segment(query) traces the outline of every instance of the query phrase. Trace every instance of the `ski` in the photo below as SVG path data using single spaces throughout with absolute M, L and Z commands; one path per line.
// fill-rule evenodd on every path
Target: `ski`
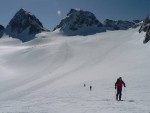
M 119 101 L 123 101 L 132 102 L 136 102 L 133 100 L 116 100 Z

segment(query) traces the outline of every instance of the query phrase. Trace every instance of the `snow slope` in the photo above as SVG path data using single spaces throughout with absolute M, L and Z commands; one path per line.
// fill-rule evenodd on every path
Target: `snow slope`
M 149 43 L 145 45 L 142 43 L 144 34 L 138 34 L 138 29 L 131 29 L 124 31 L 110 31 L 88 36 L 71 36 L 73 37 L 62 36 L 56 32 L 44 32 L 36 35 L 37 38 L 29 42 L 24 43 L 6 36 L 0 40 L 0 73 L 1 71 L 0 80 L 0 112 L 5 113 L 11 112 L 16 113 L 20 112 L 35 113 L 150 113 L 150 99 L 149 95 L 150 91 L 149 84 L 150 79 L 149 72 L 150 63 L 149 59 L 150 55 L 149 51 L 150 45 Z M 115 96 L 114 83 L 119 76 L 121 75 L 127 86 L 123 91 L 123 100 L 133 100 L 134 102 L 125 101 L 121 102 L 115 101 Z M 93 90 L 89 92 L 89 86 L 92 84 Z M 85 82 L 86 87 L 82 87 Z

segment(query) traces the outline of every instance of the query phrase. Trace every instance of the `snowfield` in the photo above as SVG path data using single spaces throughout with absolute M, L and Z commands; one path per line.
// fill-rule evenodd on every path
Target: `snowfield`
M 144 44 L 143 45 L 144 33 L 139 34 L 137 29 L 122 30 L 116 31 L 109 31 L 87 36 L 74 36 L 70 37 L 64 36 L 56 32 L 44 32 L 36 35 L 37 38 L 29 42 L 23 43 L 18 40 L 6 36 L 0 39 L 0 109 L 0 113 L 150 113 L 150 88 L 149 84 L 150 78 L 149 74 L 150 68 L 150 43 Z M 115 91 L 114 86 L 117 79 L 121 75 L 127 87 L 123 91 L 122 99 L 126 101 L 115 101 Z M 93 87 L 92 91 L 88 90 L 90 85 Z M 82 86 L 86 83 L 86 87 Z

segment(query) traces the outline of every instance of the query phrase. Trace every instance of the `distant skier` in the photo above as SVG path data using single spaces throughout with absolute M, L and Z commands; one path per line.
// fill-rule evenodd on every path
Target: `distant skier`
M 126 87 L 126 86 L 123 80 L 122 81 L 122 77 L 119 77 L 116 82 L 115 85 L 115 89 L 117 89 L 116 100 L 118 100 L 118 95 L 119 97 L 119 101 L 121 101 L 122 91 L 122 86 Z
M 92 86 L 90 86 L 90 91 L 92 91 Z
M 86 84 L 84 84 L 84 87 L 86 87 Z

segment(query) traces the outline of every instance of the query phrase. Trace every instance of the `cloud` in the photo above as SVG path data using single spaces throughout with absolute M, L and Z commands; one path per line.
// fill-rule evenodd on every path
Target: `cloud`
M 59 10 L 58 9 L 57 13 L 60 17 L 61 14 L 61 11 Z

